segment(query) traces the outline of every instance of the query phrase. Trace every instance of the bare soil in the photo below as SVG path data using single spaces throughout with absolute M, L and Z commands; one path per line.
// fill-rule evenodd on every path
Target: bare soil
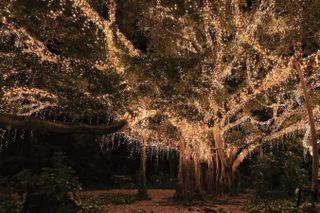
M 234 196 L 226 195 L 220 196 L 216 196 L 210 199 L 207 199 L 204 201 L 195 202 L 192 206 L 188 206 L 169 200 L 174 196 L 175 190 L 156 189 L 152 189 L 147 191 L 152 200 L 138 201 L 134 203 L 126 205 L 108 205 L 100 212 L 105 213 L 192 213 L 196 212 L 215 213 L 241 213 L 246 212 L 241 208 L 247 200 L 247 195 L 241 194 Z M 89 191 L 85 192 L 85 194 L 93 196 L 97 196 L 104 193 L 112 193 L 131 194 L 133 195 L 137 193 L 137 190 L 129 189 L 117 189 L 115 190 Z

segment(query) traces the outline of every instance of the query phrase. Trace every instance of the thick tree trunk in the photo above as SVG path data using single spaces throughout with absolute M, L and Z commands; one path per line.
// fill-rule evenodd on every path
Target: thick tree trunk
M 295 67 L 299 76 L 300 81 L 304 95 L 305 99 L 305 104 L 307 109 L 309 122 L 311 132 L 312 148 L 312 154 L 313 152 L 312 159 L 312 190 L 314 197 L 314 201 L 317 201 L 318 193 L 318 184 L 317 180 L 318 172 L 318 164 L 319 166 L 318 157 L 318 151 L 316 133 L 314 119 L 312 108 L 307 90 L 306 84 L 303 71 L 302 71 L 300 63 L 297 61 L 295 61 L 294 64 Z
M 0 127 L 8 129 L 35 129 L 46 130 L 52 132 L 61 133 L 88 134 L 99 135 L 113 133 L 121 130 L 128 124 L 126 120 L 117 121 L 111 124 L 103 125 L 95 125 L 79 124 L 64 122 L 45 120 L 33 117 L 23 116 L 19 116 L 7 114 L 0 113 Z
M 220 130 L 218 126 L 214 126 L 213 131 L 214 139 L 216 152 L 215 159 L 216 165 L 215 169 L 216 175 L 216 185 L 215 189 L 217 193 L 223 194 L 226 189 L 230 189 L 233 181 L 231 169 L 231 163 L 232 153 L 230 153 L 230 156 L 227 156 L 226 151 L 227 151 L 223 140 L 222 139 Z

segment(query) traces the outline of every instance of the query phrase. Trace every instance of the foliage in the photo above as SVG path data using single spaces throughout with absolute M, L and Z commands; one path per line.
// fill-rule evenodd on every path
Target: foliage
M 18 199 L 18 200 L 13 198 L 9 196 L 5 196 L 1 195 L 0 198 L 0 212 L 13 213 L 20 213 L 22 209 L 23 205 L 22 201 Z
M 290 151 L 289 151 L 285 153 L 285 159 L 283 163 L 283 172 L 280 177 L 281 179 L 280 181 L 282 185 L 284 190 L 288 192 L 291 196 L 292 195 L 296 188 L 299 187 L 304 188 L 302 187 L 307 187 L 306 184 L 308 183 L 308 179 L 307 172 L 305 169 L 301 168 L 302 157 L 297 155 L 294 153 Z
M 306 169 L 302 167 L 304 161 L 302 156 L 301 147 L 298 145 L 291 145 L 288 143 L 286 143 L 286 148 L 278 148 L 278 150 L 274 149 L 266 149 L 266 151 L 258 156 L 250 167 L 251 175 L 253 178 L 253 185 L 257 196 L 264 196 L 271 190 L 279 190 L 284 191 L 287 195 L 292 196 L 294 193 L 296 188 L 307 188 L 309 183 Z
M 292 200 L 277 198 L 260 199 L 262 198 L 259 199 L 252 199 L 247 202 L 243 208 L 246 211 L 250 213 L 256 213 L 260 212 L 271 213 L 280 213 L 284 212 L 289 213 L 309 213 L 316 212 L 315 206 L 313 204 L 309 203 L 305 203 L 297 208 L 296 203 L 294 200 Z
M 257 161 L 251 166 L 252 176 L 256 178 L 253 184 L 257 194 L 260 195 L 260 194 L 264 194 L 267 190 L 272 188 L 272 183 L 273 177 L 279 173 L 279 170 L 277 170 L 276 162 L 273 155 L 271 153 L 269 154 L 264 154 L 258 157 Z
M 252 213 L 257 212 L 267 212 L 273 213 L 280 212 L 278 213 L 285 212 L 299 212 L 296 208 L 295 203 L 291 201 L 287 200 L 281 200 L 261 199 L 257 199 L 255 200 L 251 200 L 244 206 L 244 210 L 245 210 Z
M 5 183 L 4 187 L 7 192 L 14 193 L 18 193 L 21 197 L 23 203 L 22 212 L 70 212 L 74 212 L 77 207 L 80 203 L 79 192 L 81 189 L 80 184 L 74 174 L 73 170 L 65 164 L 65 158 L 61 153 L 57 153 L 53 158 L 53 162 L 52 167 L 43 167 L 39 173 L 25 170 L 18 173 L 12 177 L 2 179 L 2 183 Z

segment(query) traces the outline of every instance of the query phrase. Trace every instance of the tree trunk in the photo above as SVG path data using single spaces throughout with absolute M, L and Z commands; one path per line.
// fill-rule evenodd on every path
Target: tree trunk
M 216 168 L 215 166 L 216 178 L 216 185 L 215 189 L 217 193 L 223 194 L 225 191 L 225 189 L 229 189 L 231 188 L 233 177 L 232 179 L 231 165 L 231 161 L 230 163 L 231 157 L 231 153 L 229 157 L 227 156 L 226 151 L 227 151 L 223 140 L 222 139 L 220 129 L 217 125 L 213 129 L 214 140 L 216 152 L 215 154 Z
M 314 120 L 312 107 L 310 101 L 309 95 L 308 94 L 305 80 L 303 71 L 302 71 L 300 63 L 297 61 L 295 61 L 294 64 L 295 67 L 299 76 L 300 81 L 301 85 L 304 95 L 305 99 L 305 103 L 308 114 L 309 123 L 311 132 L 312 150 L 313 155 L 312 156 L 312 179 L 311 177 L 312 183 L 312 190 L 314 198 L 314 201 L 317 201 L 318 193 L 318 184 L 317 180 L 318 172 L 318 164 L 319 166 L 318 158 L 318 151 L 316 133 Z
M 155 155 L 154 170 L 154 174 L 157 174 L 158 173 L 159 159 L 159 153 L 158 148 L 159 150 L 158 146 L 155 146 Z
M 194 155 L 193 159 L 194 165 L 194 179 L 196 190 L 201 191 L 201 165 L 199 160 L 196 155 L 195 157 Z
M 208 165 L 206 173 L 206 183 L 205 188 L 206 186 L 206 191 L 210 194 L 212 194 L 214 191 L 215 184 L 214 183 L 214 158 L 212 157 L 213 158 L 208 161 Z
M 141 153 L 140 166 L 140 170 L 138 188 L 138 192 L 137 197 L 142 200 L 149 199 L 148 192 L 147 194 L 146 177 L 146 162 L 147 158 L 146 151 L 146 141 L 147 140 L 143 139 L 141 145 Z
M 0 113 L 0 127 L 8 129 L 28 129 L 30 130 L 35 129 L 46 130 L 52 132 L 70 134 L 72 133 L 77 134 L 87 134 L 100 135 L 113 133 L 121 130 L 128 124 L 126 120 L 117 121 L 111 124 L 103 125 L 96 125 L 78 124 L 67 122 L 52 121 L 48 120 L 43 120 L 38 118 L 26 116 L 19 116 Z
M 185 162 L 185 158 L 184 154 L 185 150 L 185 142 L 183 138 L 180 138 L 179 147 L 179 157 L 178 174 L 178 178 L 177 176 L 178 182 L 175 195 L 174 198 L 177 200 L 182 200 L 185 198 L 186 184 L 186 179 L 184 174 L 186 173 Z

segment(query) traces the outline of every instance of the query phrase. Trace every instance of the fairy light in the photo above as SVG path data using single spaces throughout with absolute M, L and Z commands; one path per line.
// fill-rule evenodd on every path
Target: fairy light
M 17 87 L 15 88 L 11 88 L 5 91 L 3 95 L 2 100 L 3 104 L 2 109 L 7 111 L 11 109 L 10 113 L 14 113 L 11 111 L 16 111 L 15 113 L 19 115 L 28 116 L 32 115 L 35 113 L 40 112 L 45 109 L 55 107 L 59 105 L 59 99 L 57 95 L 48 92 L 40 89 L 34 88 Z
M 295 70 L 291 67 L 295 56 L 282 57 L 275 51 L 271 50 L 260 42 L 256 35 L 263 24 L 266 16 L 272 16 L 271 22 L 266 28 L 265 33 L 269 35 L 279 35 L 283 39 L 287 34 L 295 31 L 298 27 L 282 19 L 274 19 L 275 0 L 262 0 L 253 15 L 246 16 L 240 11 L 240 0 L 232 0 L 230 9 L 223 0 L 218 8 L 210 1 L 206 0 L 202 6 L 190 0 L 185 0 L 186 12 L 183 16 L 176 16 L 178 4 L 168 7 L 159 0 L 144 11 L 143 15 L 147 22 L 146 31 L 151 31 L 151 38 L 157 40 L 166 34 L 165 38 L 171 38 L 164 52 L 169 55 L 180 56 L 191 54 L 206 55 L 200 60 L 202 72 L 198 78 L 211 79 L 209 87 L 196 92 L 200 93 L 207 92 L 207 96 L 204 104 L 195 98 L 184 100 L 184 104 L 193 106 L 204 118 L 200 121 L 191 121 L 183 118 L 171 108 L 161 109 L 152 106 L 153 101 L 147 97 L 135 100 L 139 106 L 132 106 L 134 116 L 127 116 L 130 126 L 127 134 L 130 140 L 145 140 L 149 146 L 156 146 L 160 150 L 180 149 L 180 142 L 184 140 L 185 146 L 183 152 L 186 158 L 215 163 L 212 157 L 218 153 L 231 160 L 235 158 L 235 152 L 240 151 L 236 162 L 240 162 L 261 143 L 279 140 L 288 135 L 305 133 L 304 142 L 308 136 L 307 122 L 303 120 L 285 127 L 285 122 L 292 116 L 302 112 L 300 105 L 293 110 L 293 104 L 301 95 L 297 87 L 291 89 L 294 97 L 287 101 L 279 99 L 275 103 L 262 105 L 273 110 L 272 117 L 266 121 L 259 121 L 243 111 L 250 102 L 269 92 L 275 91 L 279 94 L 285 94 L 283 87 L 295 78 Z M 107 70 L 110 66 L 125 78 L 124 82 L 128 84 L 128 91 L 134 91 L 140 84 L 126 76 L 126 67 L 120 56 L 123 50 L 134 58 L 144 56 L 120 30 L 116 23 L 117 0 L 110 0 L 107 5 L 108 15 L 107 21 L 85 0 L 72 0 L 73 14 L 74 21 L 84 16 L 83 31 L 92 23 L 96 28 L 96 37 L 99 38 L 99 32 L 103 32 L 103 42 L 107 48 L 105 60 L 98 60 L 93 63 L 93 67 L 99 70 Z M 4 92 L 3 101 L 7 107 L 15 105 L 22 100 L 28 100 L 31 105 L 25 105 L 18 114 L 29 115 L 46 108 L 59 105 L 58 96 L 42 90 L 26 88 L 14 88 Z M 29 34 L 26 29 L 8 25 L 6 18 L 2 17 L 2 21 L 9 26 L 9 30 L 18 35 L 25 53 L 35 53 L 41 62 L 47 61 L 52 63 L 70 66 L 71 59 L 64 59 L 48 51 L 44 44 Z M 240 61 L 246 64 L 245 70 L 239 70 L 246 73 L 246 80 L 243 87 L 226 98 L 224 104 L 214 97 L 214 89 L 226 90 L 224 82 L 228 77 L 232 76 L 235 69 L 241 69 Z M 233 129 L 239 129 L 247 124 L 256 127 L 266 127 L 273 132 L 268 135 L 262 137 L 263 131 L 257 132 L 251 131 L 243 137 L 242 145 L 226 144 L 224 140 Z M 320 51 L 305 57 L 302 61 L 302 69 L 311 66 L 315 70 L 309 78 L 311 90 L 319 86 Z M 177 129 L 178 139 L 163 130 L 149 127 L 148 120 L 155 116 L 159 111 L 168 117 L 168 122 Z M 212 116 L 214 121 L 212 125 L 220 131 L 222 144 L 216 147 L 207 135 L 213 128 L 207 124 Z M 112 97 L 107 94 L 95 96 L 90 93 L 84 93 L 88 97 L 97 100 L 107 108 L 112 106 Z M 200 12 L 201 25 L 197 26 L 189 20 L 191 11 L 198 8 Z M 54 19 L 63 14 L 64 10 L 59 11 L 51 10 L 48 16 Z M 261 80 L 257 80 L 258 73 L 261 68 L 265 69 L 266 74 Z M 172 29 L 163 24 L 167 19 L 174 23 Z M 284 113 L 277 114 L 279 107 L 285 107 Z M 235 34 L 228 40 L 226 34 L 230 31 Z M 199 28 L 203 32 L 204 42 L 198 34 Z M 61 7 L 65 8 L 65 1 L 60 1 Z M 11 57 L 10 55 L 1 53 L 1 57 Z M 80 60 L 72 60 L 75 64 L 81 64 Z M 244 150 L 239 150 L 243 145 L 249 145 Z M 301 22 L 300 15 L 294 22 Z M 126 113 L 117 112 L 120 117 Z M 151 29 L 160 28 L 155 33 Z M 253 54 L 260 59 L 254 59 Z M 161 89 L 155 88 L 158 93 Z

